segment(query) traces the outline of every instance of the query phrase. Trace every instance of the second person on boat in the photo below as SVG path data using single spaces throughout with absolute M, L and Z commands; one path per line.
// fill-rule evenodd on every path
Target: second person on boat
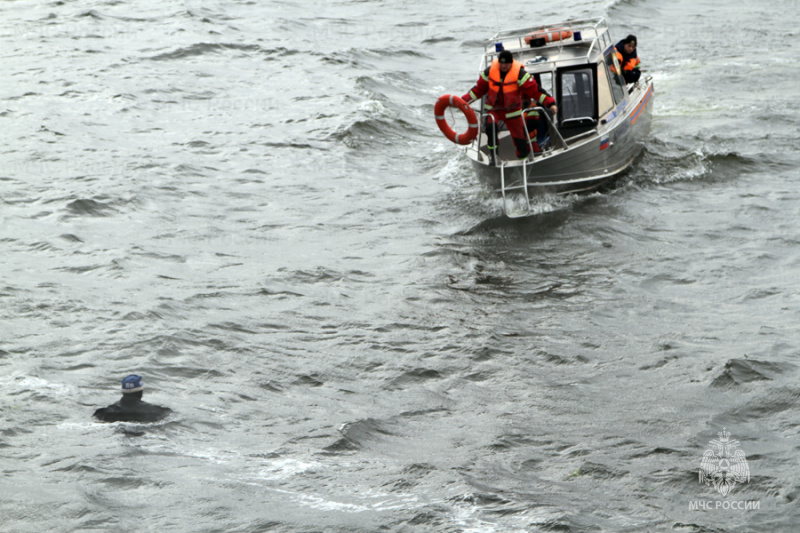
M 514 58 L 510 51 L 504 49 L 481 74 L 475 86 L 462 97 L 468 104 L 486 95 L 484 107 L 488 112 L 484 126 L 489 138 L 487 147 L 490 151 L 490 160 L 493 165 L 497 147 L 497 129 L 505 124 L 515 144 L 516 154 L 519 159 L 527 158 L 530 152 L 528 139 L 526 139 L 522 115 L 523 111 L 522 107 L 525 96 L 537 105 L 550 108 L 554 117 L 557 112 L 555 99 L 541 91 L 533 76 L 524 70 L 524 66 Z M 534 152 L 540 151 L 539 144 L 532 142 Z

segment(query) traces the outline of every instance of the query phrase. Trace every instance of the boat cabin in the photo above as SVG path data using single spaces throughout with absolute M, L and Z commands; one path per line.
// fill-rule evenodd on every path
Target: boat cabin
M 536 79 L 541 89 L 555 97 L 558 108 L 558 116 L 555 121 L 562 140 L 567 144 L 613 119 L 624 105 L 627 93 L 626 87 L 605 19 L 596 19 L 569 21 L 554 27 L 541 26 L 501 32 L 485 43 L 485 50 L 481 70 L 489 66 L 500 49 L 509 50 Z

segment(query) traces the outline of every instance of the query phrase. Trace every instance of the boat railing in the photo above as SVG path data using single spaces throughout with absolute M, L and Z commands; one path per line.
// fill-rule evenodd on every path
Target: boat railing
M 587 124 L 596 125 L 597 121 L 595 118 L 588 116 L 583 117 L 577 117 L 566 119 L 562 121 L 562 126 L 574 125 L 583 126 Z
M 530 112 L 538 112 L 539 116 L 544 118 L 547 126 L 547 134 L 550 138 L 550 145 L 556 149 L 566 149 L 568 145 L 558 128 L 548 113 L 543 107 L 533 106 L 523 110 L 523 118 Z M 478 130 L 475 140 L 472 145 L 478 159 L 482 158 L 481 145 L 482 133 L 484 133 L 484 126 L 486 123 L 486 118 L 489 113 L 482 109 L 479 111 Z M 523 119 L 524 132 L 529 144 L 529 153 L 532 158 L 534 152 L 527 125 L 527 121 Z M 499 158 L 491 158 L 496 160 Z
M 561 125 L 562 134 L 565 135 L 564 139 L 569 139 L 570 143 L 574 143 L 576 140 L 589 135 L 597 133 L 597 120 L 592 117 L 586 116 L 584 117 L 578 117 L 562 120 Z M 569 128 L 577 129 L 581 130 L 576 133 L 569 135 L 568 132 Z
M 590 59 L 595 46 L 599 41 L 603 41 L 599 51 L 602 54 L 607 47 L 613 44 L 609 33 L 607 24 L 604 19 L 600 18 L 594 29 L 595 30 L 596 38 L 592 40 L 592 42 L 587 52 L 586 56 L 587 60 Z M 599 28 L 601 23 L 603 24 L 603 29 Z
M 512 51 L 526 50 L 531 48 L 525 41 L 525 37 L 531 34 L 561 30 L 569 30 L 573 37 L 566 40 L 559 40 L 536 48 L 543 50 L 557 48 L 560 52 L 564 46 L 578 42 L 590 42 L 587 58 L 600 38 L 605 46 L 606 41 L 610 42 L 607 23 L 603 17 L 598 18 L 571 20 L 554 24 L 529 27 L 498 32 L 489 40 L 484 43 L 484 65 L 488 65 L 491 58 L 497 53 L 496 44 L 499 42 L 503 44 L 503 48 Z
M 579 19 L 570 20 L 553 24 L 548 24 L 516 29 L 506 30 L 496 33 L 487 44 L 493 44 L 498 40 L 504 38 L 510 38 L 523 36 L 535 32 L 549 31 L 558 28 L 568 29 L 573 31 L 587 29 L 595 30 L 599 33 L 608 30 L 608 25 L 603 17 L 595 17 L 597 18 Z
M 478 131 L 476 136 L 472 144 L 475 148 L 476 154 L 478 159 L 482 158 L 481 145 L 482 133 L 484 133 L 484 129 L 485 119 L 486 114 L 483 109 L 483 99 L 477 101 L 481 103 L 479 111 L 477 109 L 478 115 Z M 488 147 L 488 141 L 487 144 Z
M 551 145 L 555 148 L 567 148 L 567 144 L 558 128 L 552 120 L 548 112 L 544 108 L 537 106 L 526 108 L 523 112 L 523 117 L 530 112 L 538 112 L 539 116 L 544 118 L 546 122 Z M 529 145 L 530 153 L 533 154 L 532 142 L 527 127 L 527 121 L 523 121 L 525 129 L 526 138 L 529 138 Z

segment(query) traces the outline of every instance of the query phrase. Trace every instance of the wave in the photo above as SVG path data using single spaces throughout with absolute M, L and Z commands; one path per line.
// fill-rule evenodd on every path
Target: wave
M 321 60 L 325 63 L 336 65 L 342 65 L 350 67 L 357 71 L 370 71 L 374 70 L 374 61 L 378 60 L 382 62 L 386 62 L 392 59 L 402 58 L 421 59 L 432 59 L 427 55 L 417 50 L 397 48 L 376 48 L 364 49 L 352 48 L 347 50 L 337 51 L 327 54 L 321 56 Z
M 800 403 L 800 390 L 791 386 L 786 386 L 772 389 L 759 388 L 756 397 L 751 397 L 730 409 L 720 416 L 726 420 L 719 420 L 724 426 L 729 421 L 744 420 L 748 421 L 755 420 L 764 420 L 779 413 L 795 413 Z
M 411 384 L 418 384 L 433 380 L 439 380 L 444 377 L 437 371 L 432 369 L 418 368 L 405 372 L 397 377 L 389 384 L 388 388 L 393 389 L 404 389 Z
M 458 40 L 451 36 L 442 36 L 440 37 L 433 37 L 427 38 L 422 41 L 422 44 L 435 44 L 447 42 L 454 42 Z
M 103 217 L 110 216 L 117 212 L 111 205 L 92 199 L 78 199 L 67 204 L 66 209 L 70 215 L 83 216 Z
M 693 150 L 689 150 L 675 143 L 653 139 L 646 144 L 642 155 L 633 172 L 634 179 L 660 184 L 681 181 L 690 181 L 701 180 L 707 182 L 734 180 L 743 174 L 756 171 L 760 166 L 770 164 L 769 160 L 762 161 L 758 158 L 744 155 L 734 151 L 713 151 L 701 146 Z
M 150 60 L 157 61 L 177 60 L 195 56 L 199 56 L 227 51 L 259 52 L 263 50 L 257 45 L 226 43 L 197 43 L 187 47 L 183 47 L 173 51 L 156 55 L 149 58 Z M 288 54 L 290 52 L 283 49 L 283 53 Z M 279 49 L 276 53 L 281 53 Z
M 385 419 L 366 418 L 342 424 L 337 430 L 342 437 L 324 450 L 329 453 L 339 453 L 357 450 L 381 448 L 387 450 L 392 450 L 405 445 L 407 427 L 405 425 L 410 420 L 440 415 L 446 416 L 452 413 L 447 407 L 433 406 L 429 408 L 403 412 Z M 396 427 L 405 428 L 401 433 Z M 422 371 L 423 374 L 427 374 L 431 371 Z
M 67 241 L 72 242 L 79 243 L 83 243 L 84 241 L 75 235 L 73 234 L 63 234 L 59 237 Z
M 325 140 L 340 142 L 349 148 L 356 149 L 374 147 L 378 144 L 383 145 L 393 145 L 397 140 L 409 138 L 415 133 L 419 133 L 419 128 L 402 118 L 396 118 L 392 120 L 384 118 L 362 118 L 339 128 L 328 136 Z
M 571 216 L 576 203 L 586 201 L 594 196 L 584 195 L 539 196 L 531 198 L 531 207 L 533 214 L 528 217 L 517 219 L 510 219 L 502 214 L 502 199 L 493 194 L 492 198 L 486 201 L 496 204 L 498 215 L 481 221 L 469 228 L 458 232 L 457 236 L 497 242 L 498 238 L 516 243 L 523 241 L 534 242 L 548 238 L 555 232 L 559 231 Z
M 389 436 L 393 436 L 386 423 L 372 418 L 366 419 L 344 424 L 338 429 L 342 437 L 331 445 L 325 448 L 325 451 L 331 453 L 337 453 L 358 450 L 376 441 L 382 440 Z
M 89 10 L 76 15 L 80 18 L 87 17 L 85 18 L 103 19 L 104 17 L 94 10 Z
M 727 362 L 721 374 L 711 382 L 711 387 L 724 387 L 735 386 L 755 381 L 773 380 L 781 375 L 794 369 L 796 366 L 786 363 L 780 363 L 747 359 L 732 359 Z

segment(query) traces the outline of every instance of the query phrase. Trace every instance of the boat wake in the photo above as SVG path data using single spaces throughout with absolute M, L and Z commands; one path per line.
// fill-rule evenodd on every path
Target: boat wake
M 705 182 L 728 181 L 754 170 L 761 165 L 756 159 L 736 152 L 716 151 L 711 151 L 703 147 L 690 151 L 675 144 L 657 140 L 647 143 L 641 162 L 632 180 L 660 184 L 687 181 L 700 181 Z

